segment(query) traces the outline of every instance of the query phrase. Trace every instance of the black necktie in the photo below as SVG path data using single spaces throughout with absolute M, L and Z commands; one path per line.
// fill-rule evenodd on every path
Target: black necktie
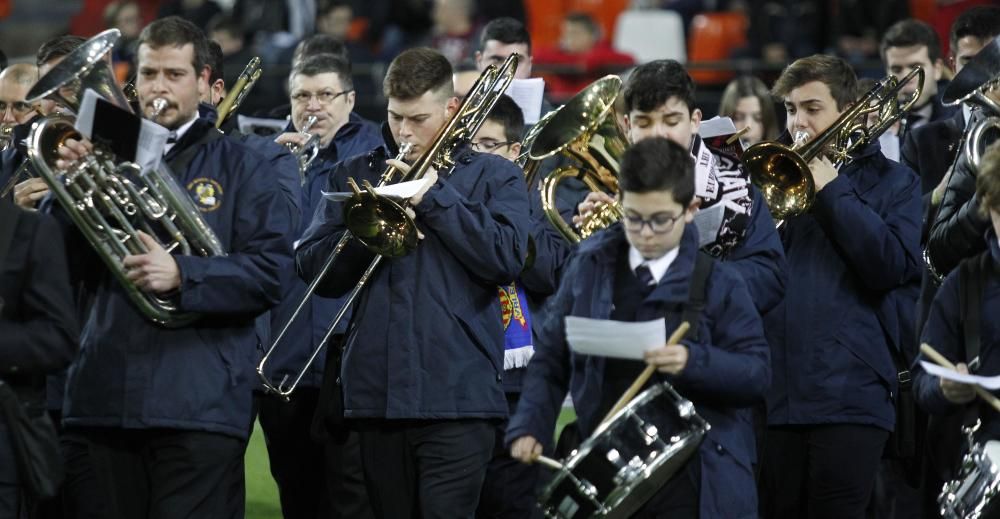
M 647 265 L 643 264 L 635 268 L 635 274 L 642 288 L 643 297 L 649 294 L 657 284 L 655 279 L 651 271 Z
M 167 140 L 166 141 L 167 144 L 174 144 L 178 141 L 178 136 L 176 131 L 171 131 L 168 136 Z

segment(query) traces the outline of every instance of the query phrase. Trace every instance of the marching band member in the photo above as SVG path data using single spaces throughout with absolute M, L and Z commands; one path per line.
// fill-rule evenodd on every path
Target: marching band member
M 989 222 L 978 210 L 978 201 L 975 196 L 975 171 L 960 148 L 944 193 L 940 201 L 930 233 L 927 246 L 927 253 L 932 267 L 940 276 L 950 272 L 962 259 L 976 255 L 986 249 L 987 243 L 982 239 L 989 227 Z M 1000 86 L 990 82 L 1000 77 L 1000 35 L 1000 14 L 991 20 L 995 24 L 987 28 L 990 33 L 981 49 L 964 67 L 949 86 L 948 91 L 963 90 L 963 94 L 990 84 L 983 94 L 993 104 L 989 107 L 979 105 L 971 111 L 967 120 L 966 131 L 983 118 L 1000 116 Z
M 920 216 L 919 180 L 909 169 L 883 156 L 875 142 L 852 154 L 853 162 L 837 170 L 826 157 L 814 159 L 809 166 L 818 192 L 811 212 L 787 218 L 781 235 L 789 268 L 784 301 L 764 318 L 772 353 L 774 380 L 768 396 L 768 429 L 761 473 L 761 507 L 763 517 L 863 517 L 883 449 L 894 422 L 893 398 L 897 390 L 896 372 L 890 348 L 904 348 L 908 334 L 912 334 L 915 285 L 921 266 L 919 250 Z M 805 132 L 814 139 L 824 131 L 856 100 L 856 76 L 848 64 L 840 58 L 818 55 L 798 60 L 785 69 L 771 91 L 785 102 L 788 133 Z
M 503 384 L 510 416 L 514 414 L 521 391 L 524 373 L 534 350 L 534 334 L 539 330 L 544 319 L 542 307 L 547 298 L 554 293 L 558 285 L 559 275 L 572 247 L 550 223 L 543 211 L 540 190 L 534 189 L 529 191 L 531 207 L 531 237 L 535 253 L 529 264 L 514 283 L 500 287 L 501 313 L 505 330 L 504 375 Z M 507 422 L 498 423 L 493 457 L 490 461 L 476 516 L 481 519 L 530 516 L 536 508 L 534 496 L 539 473 L 537 466 L 522 464 L 510 457 L 503 440 Z M 473 150 L 502 156 L 514 162 L 522 151 L 520 140 L 525 127 L 522 109 L 507 95 L 502 95 L 471 142 Z
M 494 440 L 494 423 L 508 414 L 503 391 L 503 331 L 497 304 L 497 286 L 512 282 L 523 269 L 528 250 L 528 204 L 522 172 L 507 160 L 459 147 L 452 172 L 427 171 L 424 187 L 408 200 L 423 238 L 411 254 L 382 262 L 358 300 L 347 332 L 341 376 L 345 418 L 355 421 L 360 432 L 362 460 L 371 503 L 378 517 L 471 517 L 475 511 Z M 428 48 L 406 50 L 391 62 L 383 84 L 388 103 L 388 124 L 392 138 L 366 155 L 343 161 L 330 175 L 329 191 L 348 191 L 347 178 L 376 183 L 400 143 L 414 145 L 405 159 L 411 163 L 428 149 L 440 128 L 451 118 L 459 104 L 453 93 L 452 68 L 444 56 Z M 345 231 L 341 204 L 323 200 L 296 253 L 301 276 L 313 278 Z M 340 296 L 351 290 L 374 255 L 352 240 L 321 285 L 320 295 Z M 393 164 L 406 171 L 408 165 L 392 160 Z
M 957 109 L 942 105 L 939 94 L 939 82 L 942 78 L 943 63 L 939 38 L 933 27 L 925 22 L 914 19 L 906 19 L 892 25 L 883 37 L 880 46 L 881 55 L 888 75 L 894 76 L 897 80 L 901 80 L 919 65 L 924 71 L 921 94 L 912 108 L 904 117 L 897 128 L 891 128 L 880 136 L 880 143 L 883 148 L 883 154 L 893 160 L 901 161 L 901 150 L 908 134 L 927 123 L 951 117 Z M 900 100 L 909 99 L 918 86 L 916 78 L 899 90 Z
M 275 395 L 258 395 L 259 420 L 267 441 L 271 471 L 278 485 L 284 518 L 347 517 L 372 516 L 363 480 L 357 434 L 344 427 L 336 374 L 324 381 L 324 365 L 339 366 L 342 337 L 348 327 L 345 319 L 338 326 L 335 335 L 287 402 Z M 322 198 L 335 165 L 348 158 L 365 153 L 382 143 L 378 127 L 352 112 L 355 100 L 349 63 L 332 54 L 319 54 L 306 57 L 295 65 L 289 77 L 291 119 L 288 131 L 278 136 L 277 143 L 305 146 L 309 133 L 318 137 L 318 154 L 305 169 L 301 197 L 301 225 L 296 239 L 301 238 Z M 294 378 L 326 333 L 328 326 L 342 305 L 342 300 L 312 295 L 310 301 L 276 349 L 267 365 L 267 376 L 277 384 L 285 375 Z M 306 290 L 306 282 L 296 278 L 285 289 L 281 303 L 272 313 L 272 338 L 287 323 Z M 318 421 L 321 443 L 310 434 L 315 414 Z M 336 405 L 331 409 L 317 407 L 321 401 Z M 332 397 L 321 400 L 322 387 Z M 316 117 L 316 123 L 307 129 L 309 117 Z M 305 149 L 299 153 L 309 154 L 311 150 Z
M 64 416 L 65 424 L 84 429 L 92 442 L 94 461 L 111 502 L 112 517 L 229 517 L 238 513 L 231 495 L 242 475 L 242 459 L 251 423 L 252 392 L 257 380 L 253 370 L 257 349 L 256 317 L 280 301 L 280 273 L 291 267 L 291 243 L 294 231 L 287 217 L 287 203 L 265 161 L 252 149 L 215 131 L 197 112 L 200 91 L 208 90 L 207 40 L 197 27 L 174 16 L 152 22 L 139 38 L 137 91 L 144 116 L 152 116 L 154 99 L 165 99 L 168 105 L 156 120 L 172 132 L 164 158 L 229 255 L 208 257 L 171 255 L 149 236 L 142 236 L 149 253 L 125 257 L 129 280 L 139 289 L 175 299 L 180 310 L 203 315 L 193 323 L 170 329 L 154 324 L 129 303 L 123 288 L 83 245 L 73 253 L 75 263 L 91 265 L 88 286 L 94 287 L 93 302 L 87 318 L 81 356 L 70 370 Z M 90 142 L 69 140 L 60 151 L 62 168 L 90 153 Z
M 735 159 L 709 149 L 698 134 L 703 113 L 694 105 L 695 85 L 681 64 L 673 60 L 657 60 L 639 66 L 630 75 L 624 87 L 625 117 L 628 138 L 633 145 L 645 139 L 658 136 L 669 139 L 689 149 L 696 160 L 696 196 L 701 200 L 699 208 L 703 210 L 715 204 L 723 204 L 726 209 L 723 224 L 718 230 L 714 239 L 704 247 L 707 252 L 726 261 L 731 261 L 746 283 L 758 312 L 763 315 L 779 303 L 784 293 L 785 259 L 772 217 L 758 190 L 750 184 L 747 175 Z M 592 211 L 596 202 L 612 203 L 613 199 L 607 194 L 594 192 L 579 207 L 575 222 L 580 223 Z
M 38 69 L 34 64 L 13 64 L 0 73 L 0 127 L 9 128 L 11 132 L 8 146 L 0 156 L 0 189 L 5 189 L 23 160 L 23 153 L 17 148 L 17 142 L 26 136 L 26 124 L 33 119 L 38 112 L 36 107 L 26 102 L 26 95 L 38 79 Z M 21 207 L 32 208 L 44 196 L 45 192 L 30 190 L 18 189 L 16 185 L 13 193 L 15 203 Z
M 920 341 L 931 346 L 955 365 L 959 372 L 990 376 L 1000 373 L 1000 359 L 995 348 L 997 338 L 1000 334 L 993 311 L 998 305 L 998 266 L 1000 259 L 1000 145 L 992 145 L 984 155 L 976 182 L 980 209 L 990 221 L 990 228 L 987 233 L 987 251 L 964 260 L 965 266 L 955 269 L 947 276 L 934 299 Z M 938 415 L 952 414 L 959 409 L 976 407 L 975 413 L 983 423 L 975 435 L 983 441 L 1000 438 L 1000 422 L 996 411 L 986 405 L 977 406 L 975 386 L 928 374 L 917 361 L 913 372 L 917 401 L 928 412 Z M 918 360 L 927 360 L 922 355 Z M 947 460 L 953 464 L 958 460 Z
M 68 365 L 77 349 L 78 333 L 64 249 L 57 224 L 50 216 L 23 210 L 7 200 L 0 200 L 0 383 L 7 385 L 17 393 L 20 403 L 32 414 L 45 412 L 45 375 L 56 372 Z M 23 517 L 22 512 L 38 504 L 27 502 L 13 449 L 10 426 L 0 411 L 0 518 L 13 519 Z
M 697 229 L 690 225 L 700 201 L 695 197 L 695 165 L 687 149 L 670 140 L 654 136 L 637 143 L 625 152 L 619 176 L 624 220 L 582 242 L 569 262 L 536 345 L 536 354 L 529 365 L 521 400 L 505 436 L 513 457 L 528 463 L 548 444 L 566 392 L 571 390 L 583 436 L 588 436 L 643 367 L 643 362 L 577 355 L 568 349 L 563 320 L 568 315 L 625 321 L 640 321 L 665 316 L 667 329 L 675 329 L 693 299 L 703 299 L 704 307 L 691 325 L 698 337 L 647 351 L 645 360 L 658 368 L 660 380 L 670 381 L 712 426 L 696 455 L 637 513 L 637 517 L 702 517 L 757 518 L 757 507 L 752 468 L 754 443 L 749 406 L 763 398 L 769 379 L 768 349 L 760 319 L 744 281 L 731 265 L 700 254 Z M 703 295 L 691 292 L 697 277 L 702 277 Z

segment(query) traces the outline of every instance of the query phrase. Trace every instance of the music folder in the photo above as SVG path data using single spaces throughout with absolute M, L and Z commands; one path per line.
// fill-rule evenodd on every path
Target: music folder
M 116 162 L 127 161 L 136 162 L 145 170 L 157 167 L 163 155 L 169 130 L 149 120 L 141 118 L 130 111 L 123 109 L 108 101 L 91 89 L 86 89 L 75 126 L 80 133 L 89 139 L 96 145 L 111 151 L 116 156 Z

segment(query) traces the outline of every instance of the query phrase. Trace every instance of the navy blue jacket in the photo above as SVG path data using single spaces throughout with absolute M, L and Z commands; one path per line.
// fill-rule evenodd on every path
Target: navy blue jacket
M 749 407 L 764 397 L 770 378 L 769 353 L 761 322 L 740 275 L 728 264 L 717 262 L 706 288 L 706 307 L 698 324 L 700 342 L 682 341 L 689 349 L 688 367 L 678 376 L 655 375 L 671 382 L 681 394 L 693 402 L 699 414 L 712 425 L 700 450 L 701 470 L 700 517 L 757 518 L 757 502 L 752 469 L 755 447 Z M 550 301 L 549 314 L 528 371 L 518 408 L 507 429 L 506 443 L 528 434 L 548 445 L 567 390 L 571 391 L 583 437 L 589 436 L 602 418 L 600 409 L 605 373 L 605 358 L 573 354 L 567 346 L 563 318 L 568 315 L 605 319 L 611 316 L 616 257 L 627 242 L 619 223 L 583 242 L 570 260 L 556 296 Z M 684 304 L 688 301 L 690 278 L 698 251 L 697 229 L 690 225 L 685 229 L 678 255 L 656 287 L 640 306 L 635 320 L 648 320 L 666 316 L 667 331 L 675 329 L 679 323 Z
M 335 135 L 330 145 L 321 151 L 308 167 L 298 203 L 301 213 L 301 223 L 297 228 L 296 240 L 302 237 L 322 199 L 322 192 L 328 188 L 329 174 L 337 163 L 352 156 L 364 153 L 380 145 L 382 141 L 376 125 L 352 113 L 349 120 Z M 314 295 L 284 336 L 265 366 L 265 374 L 277 384 L 287 374 L 292 380 L 302 368 L 323 337 L 343 301 Z M 292 276 L 291 281 L 285 286 L 281 304 L 271 312 L 272 341 L 287 322 L 305 294 L 307 283 L 297 276 Z M 300 383 L 300 387 L 319 387 L 323 376 L 327 348 L 324 348 Z M 344 318 L 335 333 L 342 334 L 346 331 L 348 320 Z
M 252 390 L 259 384 L 255 371 L 258 341 L 255 319 L 279 302 L 281 295 L 281 273 L 292 268 L 292 242 L 295 231 L 287 215 L 292 211 L 277 178 L 263 157 L 236 139 L 225 137 L 203 144 L 184 171 L 174 171 L 180 185 L 186 189 L 229 255 L 224 257 L 175 256 L 182 278 L 177 300 L 181 310 L 204 314 L 194 324 L 170 330 L 151 323 L 132 306 L 120 285 L 94 257 L 81 257 L 87 246 L 73 252 L 75 262 L 90 266 L 85 270 L 95 275 L 93 300 L 81 337 L 81 354 L 70 370 L 64 416 L 68 425 L 121 427 L 128 429 L 161 428 L 208 431 L 246 438 L 251 424 Z M 212 131 L 211 124 L 199 119 L 166 158 L 174 157 L 206 131 Z
M 752 199 L 751 218 L 744 238 L 722 258 L 738 272 L 743 278 L 756 308 L 761 315 L 765 315 L 779 304 L 784 297 L 787 272 L 786 258 L 780 237 L 776 230 L 776 225 L 760 192 L 755 186 L 750 186 Z
M 895 419 L 892 397 L 896 389 L 896 373 L 889 348 L 909 348 L 915 339 L 913 317 L 922 262 L 920 254 L 921 207 L 919 178 L 907 167 L 887 159 L 875 143 L 862 150 L 851 164 L 841 168 L 838 176 L 818 193 L 812 210 L 804 215 L 787 219 L 782 235 L 789 268 L 784 301 L 765 317 L 773 358 L 774 382 L 768 396 L 768 420 L 770 425 L 843 423 L 866 424 L 892 431 Z
M 524 269 L 530 225 L 527 195 L 522 172 L 511 162 L 499 156 L 474 153 L 465 148 L 456 151 L 454 173 L 443 175 L 415 208 L 417 224 L 425 236 L 414 251 L 405 257 L 383 260 L 356 304 L 347 337 L 342 370 L 345 416 L 349 418 L 380 418 L 445 419 L 507 416 L 507 405 L 502 389 L 504 340 L 497 286 L 513 281 Z M 312 279 L 344 231 L 342 204 L 323 200 L 296 253 L 300 276 Z M 353 239 L 321 286 L 321 295 L 341 296 L 351 289 L 374 256 Z M 371 153 L 341 162 L 330 176 L 330 191 L 347 191 L 348 176 L 376 184 L 389 152 L 382 146 Z
M 920 341 L 929 344 L 954 364 L 970 362 L 964 346 L 964 324 L 960 317 L 960 305 L 965 296 L 965 288 L 961 281 L 959 269 L 956 268 L 947 276 L 933 301 Z M 1000 376 L 1000 322 L 996 318 L 1000 309 L 1000 275 L 995 271 L 989 273 L 982 290 L 979 326 L 980 334 L 979 369 L 974 373 L 985 376 Z M 917 401 L 928 413 L 941 415 L 950 413 L 962 407 L 945 399 L 939 385 L 939 377 L 929 375 L 921 368 L 919 360 L 928 360 L 919 355 L 913 369 Z M 968 404 L 978 406 L 983 424 L 978 434 L 982 438 L 995 439 L 1000 438 L 1000 415 L 989 406 L 977 399 Z M 988 235 L 988 246 L 994 270 L 1000 263 L 1000 246 L 992 229 Z

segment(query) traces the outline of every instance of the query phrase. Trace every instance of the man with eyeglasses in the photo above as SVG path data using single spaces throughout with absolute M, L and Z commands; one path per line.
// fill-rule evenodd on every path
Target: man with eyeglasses
M 313 435 L 313 424 L 321 394 L 338 391 L 335 378 L 324 382 L 323 373 L 325 364 L 339 365 L 342 338 L 349 320 L 345 318 L 288 401 L 271 394 L 258 395 L 259 421 L 266 437 L 272 474 L 278 486 L 283 515 L 287 519 L 325 517 L 371 517 L 361 471 L 357 435 L 342 424 L 324 420 L 328 413 L 320 411 Z M 305 132 L 310 116 L 317 120 L 307 131 L 319 138 L 319 152 L 303 173 L 300 204 L 301 218 L 296 241 L 302 236 L 310 222 L 335 165 L 345 159 L 369 151 L 382 142 L 377 126 L 352 112 L 355 100 L 349 65 L 343 58 L 330 54 L 317 54 L 297 62 L 289 76 L 291 112 L 290 130 L 276 138 L 277 143 L 304 146 L 309 137 Z M 313 295 L 277 346 L 265 367 L 267 377 L 277 386 L 286 376 L 292 381 L 321 341 L 343 300 Z M 306 292 L 307 281 L 293 275 L 285 287 L 281 303 L 271 314 L 272 340 L 289 320 Z M 340 396 L 322 401 L 340 401 Z
M 537 338 L 535 355 L 529 364 L 519 405 L 507 428 L 506 440 L 513 458 L 531 463 L 551 441 L 556 420 L 567 391 L 571 391 L 582 436 L 588 437 L 647 364 L 658 368 L 647 387 L 666 381 L 692 402 L 711 427 L 698 450 L 633 517 L 710 518 L 757 518 L 754 478 L 748 451 L 754 440 L 749 407 L 764 396 L 770 378 L 769 353 L 760 316 L 755 309 L 745 282 L 730 262 L 721 262 L 699 252 L 698 229 L 691 225 L 700 202 L 695 196 L 695 164 L 686 147 L 658 136 L 636 143 L 623 155 L 619 177 L 624 220 L 582 242 L 567 265 L 559 289 L 547 305 L 549 314 Z M 647 350 L 644 361 L 581 355 L 570 351 L 563 319 L 570 316 L 638 322 L 665 317 L 667 331 L 675 329 L 684 319 L 692 328 L 684 341 Z
M 38 79 L 38 70 L 36 66 L 24 63 L 12 65 L 0 72 L 0 127 L 9 132 L 8 136 L 10 140 L 8 147 L 10 152 L 3 154 L 4 174 L 0 175 L 1 185 L 6 186 L 7 182 L 20 162 L 20 153 L 16 153 L 13 148 L 19 135 L 15 135 L 14 127 L 28 122 L 38 113 L 36 107 L 26 102 L 26 95 Z M 20 190 L 15 189 L 15 202 L 19 205 L 26 208 L 33 208 L 35 204 L 45 193 L 33 196 Z

